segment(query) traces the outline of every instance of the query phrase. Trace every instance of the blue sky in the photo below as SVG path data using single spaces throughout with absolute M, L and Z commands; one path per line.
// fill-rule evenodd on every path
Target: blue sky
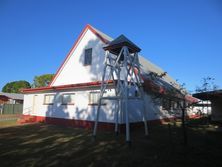
M 80 0 L 0 0 L 0 50 L 1 66 L 0 89 L 8 82 L 19 80 L 25 80 L 32 82 L 35 75 L 39 75 L 49 73 L 55 73 L 78 36 L 81 31 L 88 23 L 114 38 L 121 34 L 125 35 L 134 42 L 142 49 L 141 54 L 168 72 L 173 78 L 178 79 L 180 83 L 185 83 L 188 90 L 195 90 L 196 86 L 201 85 L 201 78 L 209 76 L 214 77 L 216 84 L 222 87 L 222 67 L 221 63 L 222 55 L 222 1 L 218 0 L 135 0 L 118 1 L 114 0 L 92 1 Z

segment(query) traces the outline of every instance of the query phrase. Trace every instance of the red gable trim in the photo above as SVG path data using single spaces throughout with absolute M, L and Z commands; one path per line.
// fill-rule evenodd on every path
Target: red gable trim
M 103 43 L 107 44 L 111 41 L 109 41 L 103 37 L 94 29 L 93 28 L 92 26 L 88 24 L 87 27 L 88 25 L 88 29 L 89 29 L 101 40 L 102 40 Z
M 61 85 L 61 86 L 45 87 L 36 88 L 28 89 L 23 89 L 22 92 L 24 93 L 28 93 L 41 92 L 53 90 L 62 90 L 73 89 L 82 88 L 97 87 L 101 85 L 101 81 L 97 81 L 95 82 L 81 83 L 77 84 Z M 114 81 L 110 80 L 109 79 L 108 84 L 112 84 L 113 82 Z
M 94 29 L 93 29 L 91 25 L 87 24 L 85 28 L 82 31 L 76 41 L 72 47 L 70 51 L 66 57 L 62 64 L 57 71 L 49 85 L 49 87 L 54 83 L 58 76 L 61 72 L 65 65 L 68 61 L 70 58 L 72 54 L 75 50 L 78 45 L 83 37 L 87 31 L 87 30 L 91 30 L 103 43 L 107 44 L 110 41 L 108 41 L 104 38 Z

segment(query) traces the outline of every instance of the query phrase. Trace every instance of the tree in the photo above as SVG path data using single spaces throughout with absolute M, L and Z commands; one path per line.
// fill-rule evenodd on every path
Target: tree
M 178 117 L 176 110 L 172 109 L 176 105 L 179 110 L 180 108 L 180 116 L 182 124 L 181 123 L 181 128 L 183 133 L 184 145 L 187 145 L 187 140 L 186 119 L 187 110 L 194 102 L 195 101 L 188 103 L 186 97 L 190 95 L 189 94 L 184 87 L 185 85 L 184 83 L 181 85 L 176 82 L 172 82 L 168 83 L 163 80 L 163 78 L 166 74 L 166 72 L 159 74 L 151 72 L 152 73 L 147 74 L 147 78 L 148 78 L 154 82 L 152 83 L 156 83 L 162 86 L 165 85 L 165 87 L 160 89 L 157 85 L 157 89 L 153 89 L 154 91 L 150 91 L 150 87 L 147 91 L 149 91 L 151 96 L 152 101 L 158 105 L 164 105 L 164 101 L 165 102 L 169 103 L 163 108 L 169 112 L 167 113 L 171 115 L 175 118 Z M 174 123 L 175 125 L 175 121 L 174 119 Z M 145 83 L 146 85 L 146 80 Z M 170 123 L 169 126 L 170 128 Z
M 207 77 L 202 78 L 201 84 L 202 84 L 201 86 L 197 86 L 196 88 L 196 92 L 199 93 L 201 92 L 212 91 L 216 90 L 220 87 L 214 83 L 215 79 L 216 78 L 210 77 L 209 76 Z
M 207 77 L 202 78 L 201 82 L 201 86 L 197 86 L 196 89 L 196 93 L 201 93 L 210 91 L 214 91 L 220 88 L 219 87 L 219 86 L 214 83 L 215 79 L 216 78 L 210 77 L 209 76 Z M 207 124 L 208 124 L 210 119 L 210 115 L 208 111 L 208 106 L 212 105 L 211 104 L 210 100 L 209 99 L 208 94 L 206 94 L 208 100 L 205 99 L 204 101 L 202 98 L 202 112 L 204 112 L 204 108 L 206 107 L 207 113 L 206 113 L 208 118 L 207 120 Z
M 48 84 L 52 81 L 54 74 L 43 74 L 45 75 L 35 76 L 34 78 L 34 82 L 32 86 L 32 87 L 36 88 L 39 87 L 43 87 L 48 86 Z
M 11 93 L 20 93 L 21 91 L 21 89 L 26 88 L 31 88 L 31 87 L 30 83 L 24 80 L 19 80 L 21 81 L 15 81 L 7 83 L 2 89 L 2 92 Z

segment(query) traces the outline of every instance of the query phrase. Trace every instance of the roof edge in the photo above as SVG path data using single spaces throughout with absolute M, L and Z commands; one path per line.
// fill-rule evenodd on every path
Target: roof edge
M 22 92 L 25 93 L 29 93 L 42 92 L 54 90 L 64 90 L 71 89 L 86 88 L 97 87 L 101 85 L 102 81 L 96 81 L 94 82 L 80 83 L 76 84 L 72 84 L 64 85 L 56 86 L 48 87 L 50 86 L 44 87 L 35 88 L 27 89 L 23 89 Z M 110 80 L 109 79 L 108 84 L 112 84 L 113 82 L 114 81 Z

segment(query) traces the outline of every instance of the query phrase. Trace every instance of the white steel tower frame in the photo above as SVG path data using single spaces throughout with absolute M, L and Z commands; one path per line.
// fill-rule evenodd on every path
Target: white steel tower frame
M 131 142 L 130 137 L 130 125 L 129 116 L 128 103 L 128 99 L 143 100 L 143 107 L 141 115 L 143 116 L 143 120 L 145 129 L 145 135 L 148 135 L 147 119 L 146 118 L 145 108 L 144 93 L 142 85 L 143 79 L 142 81 L 141 75 L 140 66 L 137 52 L 131 53 L 128 46 L 122 46 L 118 54 L 111 54 L 109 50 L 106 50 L 105 54 L 105 58 L 104 67 L 101 85 L 100 93 L 100 97 L 96 114 L 94 128 L 93 132 L 93 136 L 96 137 L 97 129 L 101 106 L 103 100 L 111 100 L 115 101 L 115 133 L 118 134 L 119 112 L 121 116 L 125 112 L 126 136 L 126 142 L 129 143 Z M 114 85 L 115 92 L 115 96 L 104 96 L 105 91 L 110 82 L 111 80 Z M 129 89 L 133 86 L 138 93 L 138 96 L 129 96 Z

